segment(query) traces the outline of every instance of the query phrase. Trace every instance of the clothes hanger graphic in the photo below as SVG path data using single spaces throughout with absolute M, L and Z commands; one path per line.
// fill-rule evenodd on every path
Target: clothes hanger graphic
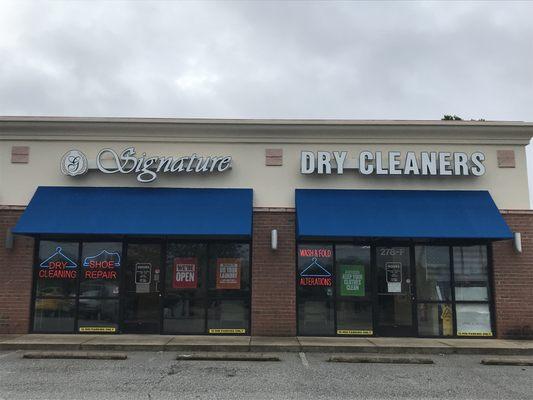
M 331 276 L 331 273 L 321 266 L 316 257 L 312 257 L 312 263 L 303 270 L 300 274 L 300 276 L 305 277 L 327 277 Z M 321 270 L 323 272 L 318 274 L 317 273 L 309 274 L 308 271 L 309 270 L 314 267 L 318 267 L 320 273 Z
M 57 247 L 55 253 L 54 253 L 40 264 L 41 269 L 42 268 L 48 268 L 50 263 L 54 258 L 58 257 L 63 260 L 67 261 L 68 265 L 65 265 L 65 268 L 76 268 L 77 264 L 64 254 L 61 247 Z

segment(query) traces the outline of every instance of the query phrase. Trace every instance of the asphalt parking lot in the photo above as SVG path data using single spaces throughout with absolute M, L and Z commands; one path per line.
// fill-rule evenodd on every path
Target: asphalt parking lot
M 238 361 L 177 361 L 177 352 L 130 352 L 127 360 L 119 361 L 87 360 L 34 360 L 22 359 L 22 351 L 12 352 L 0 352 L 0 399 L 99 399 L 335 399 L 533 399 L 533 367 L 505 366 L 486 366 L 479 364 L 483 356 L 445 355 L 424 356 L 435 361 L 432 365 L 351 364 L 326 362 L 332 354 L 312 353 L 290 353 L 276 354 L 282 360 L 278 362 Z

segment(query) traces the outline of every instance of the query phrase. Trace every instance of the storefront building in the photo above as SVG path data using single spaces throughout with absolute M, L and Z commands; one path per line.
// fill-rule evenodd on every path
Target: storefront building
M 529 204 L 525 148 L 533 134 L 533 124 L 504 122 L 424 121 L 202 120 L 165 119 L 0 117 L 0 273 L 0 333 L 96 333 L 219 334 L 273 336 L 402 336 L 425 337 L 533 337 L 533 215 Z

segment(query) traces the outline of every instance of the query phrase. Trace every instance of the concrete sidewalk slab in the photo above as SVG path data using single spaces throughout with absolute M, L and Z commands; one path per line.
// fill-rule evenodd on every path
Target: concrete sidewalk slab
M 484 339 L 480 338 L 472 339 L 454 338 L 456 339 L 439 339 L 440 342 L 449 346 L 454 349 L 453 353 L 470 354 L 497 354 L 502 355 L 525 354 L 533 354 L 533 346 L 529 347 L 525 345 L 520 346 L 516 343 L 519 341 L 515 341 L 500 339 Z
M 79 350 L 82 344 L 90 340 L 102 336 L 88 335 L 75 335 L 53 334 L 27 334 L 6 341 L 0 342 L 0 350 Z
M 271 351 L 294 352 L 299 352 L 301 349 L 300 343 L 296 337 L 264 337 L 252 336 L 250 343 L 250 351 L 254 352 Z
M 300 337 L 297 338 L 300 344 L 301 350 L 305 352 L 353 352 L 355 351 L 363 353 L 372 352 L 370 353 L 377 352 L 377 347 L 366 338 L 355 338 L 333 337 Z
M 446 344 L 439 342 L 439 340 L 427 338 L 368 338 L 368 341 L 378 347 L 378 352 L 385 352 L 395 354 L 409 353 L 428 354 L 448 354 L 453 353 L 453 348 Z
M 165 345 L 165 350 L 184 351 L 182 350 L 195 351 L 249 351 L 250 347 L 250 336 L 207 336 L 195 335 L 185 336 L 168 336 L 172 339 Z
M 522 356 L 533 355 L 533 341 L 528 341 L 489 339 L 472 339 L 468 338 L 446 339 L 351 337 L 271 337 L 184 335 L 180 336 L 162 335 L 120 334 L 116 335 L 76 334 L 29 334 L 9 338 L 0 342 L 0 350 L 80 350 L 103 351 L 115 350 L 128 351 L 172 351 L 195 352 L 201 351 L 220 352 L 294 352 L 298 351 L 330 353 L 370 353 L 393 354 L 475 354 L 498 355 L 517 355 Z
M 81 349 L 86 350 L 118 350 L 141 351 L 145 350 L 154 351 L 161 351 L 165 350 L 165 346 L 172 340 L 173 336 L 159 335 L 122 334 L 124 335 L 119 335 L 99 336 L 92 339 L 81 344 Z

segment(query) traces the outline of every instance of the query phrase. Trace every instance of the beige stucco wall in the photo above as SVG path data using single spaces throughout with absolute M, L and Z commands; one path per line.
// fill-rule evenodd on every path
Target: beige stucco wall
M 40 134 L 38 125 L 24 131 L 0 130 L 0 205 L 27 205 L 37 186 L 108 186 L 254 188 L 254 207 L 294 207 L 294 188 L 388 189 L 489 190 L 499 209 L 529 209 L 529 200 L 525 151 L 526 135 L 498 134 L 488 128 L 486 137 L 478 128 L 473 135 L 455 128 L 449 133 L 416 127 L 411 136 L 383 127 L 379 130 L 358 128 L 349 132 L 340 132 L 323 127 L 319 133 L 312 127 L 306 131 L 304 126 L 280 129 L 278 133 L 269 125 L 267 134 L 256 127 L 234 127 L 235 136 L 221 134 L 227 127 L 217 130 L 217 126 L 204 127 L 204 134 L 195 136 L 177 129 L 163 135 L 157 126 L 147 126 L 143 137 L 137 131 L 130 133 L 109 128 L 108 135 L 100 126 L 97 135 L 91 134 L 90 123 L 83 132 L 68 136 L 61 127 L 51 133 L 49 127 Z M 429 177 L 360 175 L 356 170 L 346 170 L 343 175 L 301 175 L 300 170 L 300 154 L 301 150 L 348 151 L 350 157 L 355 157 L 362 151 L 408 151 L 483 152 L 486 157 L 486 174 L 480 177 L 468 176 Z M 232 155 L 232 170 L 217 174 L 160 174 L 154 183 L 139 183 L 133 174 L 126 175 L 118 174 L 109 175 L 93 170 L 84 176 L 70 177 L 60 173 L 60 161 L 63 154 L 73 148 L 81 150 L 93 161 L 100 148 L 109 147 L 119 152 L 130 146 L 135 147 L 138 154 L 144 152 L 149 156 L 185 156 L 194 153 L 201 155 Z M 498 168 L 496 150 L 514 149 L 517 168 Z M 28 164 L 11 164 L 11 146 L 30 146 L 30 160 Z M 265 166 L 265 152 L 266 148 L 283 148 L 283 166 Z

